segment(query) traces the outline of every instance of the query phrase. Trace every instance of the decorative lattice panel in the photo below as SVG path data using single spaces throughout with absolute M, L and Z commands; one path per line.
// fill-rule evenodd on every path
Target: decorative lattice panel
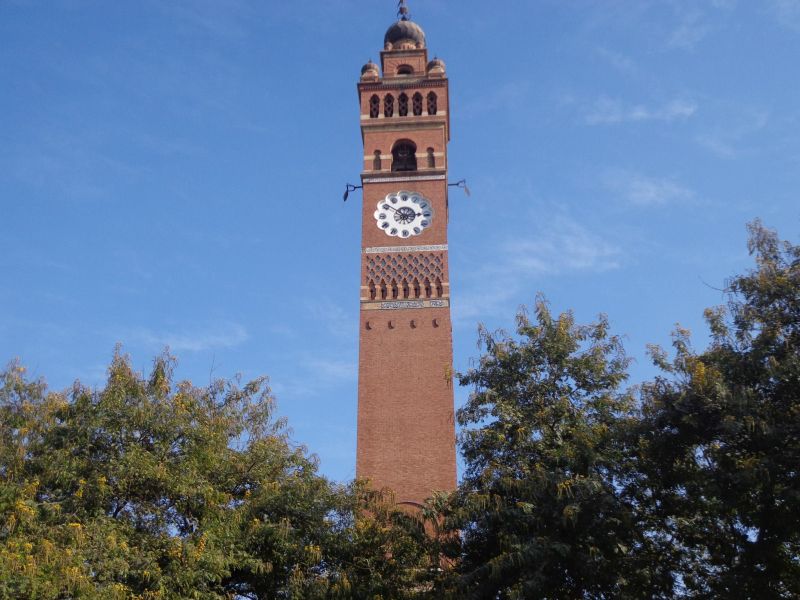
M 377 284 L 382 280 L 388 283 L 393 280 L 399 283 L 404 280 L 410 282 L 416 279 L 420 282 L 427 278 L 431 282 L 438 280 L 444 282 L 444 252 L 420 252 L 419 253 L 370 255 L 367 257 L 366 284 L 373 282 Z

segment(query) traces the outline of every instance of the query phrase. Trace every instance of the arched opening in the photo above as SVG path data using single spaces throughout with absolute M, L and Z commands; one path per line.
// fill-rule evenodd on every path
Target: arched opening
M 398 286 L 396 280 L 392 279 L 391 284 L 391 298 L 394 300 L 398 299 L 399 291 Z
M 414 277 L 413 284 L 413 288 L 414 298 L 420 298 L 421 292 L 420 284 L 418 279 Z
M 440 279 L 436 278 L 435 282 L 436 296 L 437 298 L 441 298 L 443 295 L 443 287 Z
M 418 92 L 413 95 L 412 102 L 412 107 L 414 116 L 421 116 L 423 111 L 423 97 L 421 93 Z
M 417 171 L 416 145 L 409 140 L 400 140 L 395 145 L 392 151 L 393 158 L 392 167 L 392 171 Z
M 386 300 L 388 295 L 387 287 L 385 281 L 386 280 L 381 280 L 380 285 L 380 292 L 381 298 L 382 300 Z
M 369 280 L 369 294 L 370 300 L 375 300 L 377 295 L 377 292 L 375 284 L 373 280 Z
M 413 75 L 413 67 L 406 64 L 402 64 L 397 67 L 397 75 L 402 76 Z
M 431 284 L 428 278 L 424 278 L 424 288 L 425 298 L 430 298 L 432 294 L 432 291 Z
M 434 149 L 432 148 L 428 148 L 427 151 L 427 164 L 428 168 L 435 168 L 436 164 L 435 162 L 435 158 Z
M 429 115 L 437 115 L 437 97 L 434 92 L 430 92 L 427 97 L 427 111 Z
M 398 112 L 399 116 L 404 117 L 408 115 L 408 97 L 405 93 L 401 93 L 398 99 Z
M 387 94 L 384 99 L 384 117 L 392 117 L 394 113 L 394 98 L 391 94 Z
M 373 165 L 373 170 L 378 171 L 382 169 L 381 150 L 375 150 L 374 152 Z
M 369 109 L 370 111 L 370 118 L 378 118 L 380 113 L 380 99 L 377 95 L 373 95 L 370 99 Z
M 403 279 L 402 284 L 402 289 L 403 297 L 404 299 L 408 299 L 410 295 L 410 289 L 408 283 L 406 279 Z

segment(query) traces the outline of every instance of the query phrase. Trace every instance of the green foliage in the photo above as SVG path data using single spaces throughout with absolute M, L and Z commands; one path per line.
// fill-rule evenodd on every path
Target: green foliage
M 621 496 L 616 478 L 624 473 L 626 463 L 617 431 L 631 417 L 631 396 L 620 392 L 628 364 L 619 339 L 609 334 L 607 320 L 584 326 L 575 323 L 571 312 L 554 317 L 541 299 L 536 303 L 535 320 L 520 312 L 516 337 L 480 330 L 485 352 L 477 366 L 459 377 L 462 384 L 476 388 L 457 416 L 462 427 L 461 446 L 467 469 L 448 522 L 461 531 L 464 541 L 455 596 L 493 599 L 612 597 L 625 596 L 631 587 L 649 587 L 652 576 L 636 559 L 648 542 L 633 526 L 632 509 Z
M 629 489 L 648 515 L 650 531 L 660 540 L 664 557 L 683 583 L 685 596 L 697 598 L 795 598 L 800 596 L 800 350 L 800 247 L 779 241 L 776 234 L 756 222 L 750 226 L 750 250 L 757 260 L 755 270 L 732 279 L 727 286 L 729 304 L 705 312 L 713 337 L 710 347 L 700 355 L 692 350 L 687 332 L 678 329 L 674 337 L 675 358 L 670 362 L 663 351 L 653 349 L 656 361 L 666 373 L 642 388 L 643 417 L 637 428 L 641 455 L 640 476 Z
M 148 380 L 133 372 L 126 357 L 115 355 L 104 390 L 93 391 L 76 384 L 69 395 L 47 392 L 42 382 L 26 382 L 22 367 L 14 365 L 4 373 L 0 404 L 0 596 L 10 598 L 230 598 L 235 594 L 272 593 L 292 588 L 294 574 L 317 563 L 306 547 L 325 527 L 332 492 L 326 482 L 315 474 L 316 464 L 288 442 L 281 423 L 271 421 L 273 402 L 262 379 L 239 386 L 230 382 L 216 382 L 204 389 L 172 381 L 173 360 L 167 356 L 158 357 Z

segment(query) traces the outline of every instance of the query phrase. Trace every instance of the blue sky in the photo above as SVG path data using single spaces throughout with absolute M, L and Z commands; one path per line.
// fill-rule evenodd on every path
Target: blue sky
M 200 385 L 215 377 L 267 375 L 295 439 L 319 455 L 323 473 L 342 481 L 354 476 L 360 195 L 342 204 L 343 183 L 358 181 L 362 153 L 355 86 L 362 63 L 379 57 L 384 32 L 394 19 L 394 0 L 309 0 L 291 3 L 272 0 L 0 0 L 0 269 L 0 360 L 17 358 L 57 389 L 79 380 L 99 385 L 118 341 L 143 371 L 165 345 L 179 358 L 179 376 Z M 516 308 L 544 292 L 556 310 L 573 309 L 581 322 L 605 312 L 633 358 L 632 382 L 653 375 L 644 350 L 647 343 L 667 344 L 676 321 L 694 330 L 698 347 L 707 341 L 701 310 L 720 303 L 725 278 L 749 268 L 744 224 L 757 216 L 795 242 L 800 222 L 800 0 L 531 1 L 411 0 L 412 17 L 426 30 L 430 51 L 447 61 L 452 97 L 451 180 L 467 177 L 473 196 L 451 195 L 450 250 L 456 368 L 465 369 L 476 354 L 476 326 L 511 327 Z

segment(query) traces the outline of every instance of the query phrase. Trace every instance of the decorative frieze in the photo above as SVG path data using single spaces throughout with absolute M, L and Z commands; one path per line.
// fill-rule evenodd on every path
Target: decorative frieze
M 363 254 L 401 253 L 420 252 L 430 252 L 447 251 L 449 246 L 445 244 L 443 245 L 427 245 L 405 246 L 381 247 L 368 247 L 363 249 Z
M 373 301 L 362 302 L 361 305 L 362 310 L 401 310 L 412 309 L 435 308 L 445 308 L 449 307 L 449 299 L 426 299 L 424 300 L 403 300 L 381 301 L 377 302 Z
M 363 177 L 363 183 L 395 183 L 404 182 L 427 181 L 437 181 L 446 179 L 446 175 L 430 175 L 428 176 L 413 176 L 391 177 L 381 177 L 377 178 L 371 177 Z

